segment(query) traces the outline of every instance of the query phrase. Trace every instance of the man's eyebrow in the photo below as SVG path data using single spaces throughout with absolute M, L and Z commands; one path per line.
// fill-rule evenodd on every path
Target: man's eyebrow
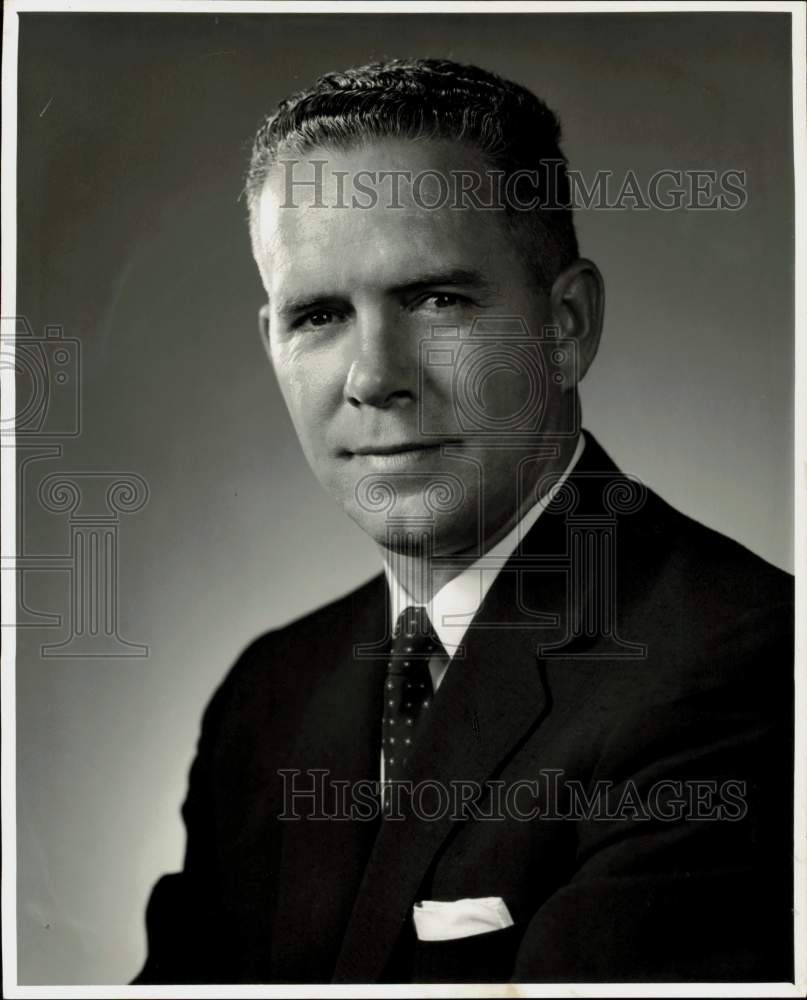
M 277 307 L 277 313 L 282 316 L 291 316 L 315 308 L 322 308 L 328 306 L 334 309 L 338 306 L 344 307 L 345 301 L 343 296 L 326 293 L 322 294 L 316 294 L 285 297 L 281 299 Z
M 453 268 L 443 271 L 430 272 L 414 275 L 408 280 L 386 290 L 388 294 L 398 295 L 407 293 L 411 294 L 436 286 L 448 287 L 469 286 L 485 292 L 492 288 L 491 283 L 477 270 L 462 268 Z M 317 307 L 345 308 L 348 302 L 343 295 L 332 293 L 316 293 L 296 296 L 283 297 L 277 307 L 278 314 L 285 317 L 292 316 Z
M 487 290 L 491 288 L 491 283 L 479 272 L 472 269 L 456 268 L 451 270 L 430 272 L 414 276 L 409 280 L 399 285 L 393 287 L 390 291 L 394 294 L 419 291 L 433 286 L 470 286 L 482 290 Z

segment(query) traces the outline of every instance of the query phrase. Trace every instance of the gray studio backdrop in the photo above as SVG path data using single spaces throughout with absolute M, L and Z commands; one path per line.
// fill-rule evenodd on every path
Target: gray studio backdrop
M 133 976 L 144 956 L 143 908 L 154 879 L 181 864 L 184 837 L 178 812 L 204 703 L 239 651 L 252 637 L 352 588 L 380 567 L 372 545 L 323 496 L 301 457 L 256 331 L 262 290 L 250 256 L 241 188 L 249 140 L 262 115 L 281 97 L 325 71 L 383 56 L 418 54 L 477 62 L 534 88 L 562 117 L 570 162 L 588 177 L 601 168 L 646 178 L 660 168 L 747 170 L 748 204 L 742 211 L 587 211 L 578 216 L 582 250 L 600 264 L 608 287 L 606 327 L 599 359 L 583 387 L 584 421 L 622 467 L 641 477 L 675 505 L 790 570 L 792 537 L 793 251 L 789 17 L 775 14 L 635 15 L 22 15 L 20 36 L 18 309 L 47 362 L 54 406 L 75 390 L 79 414 L 39 421 L 20 441 L 23 593 L 17 664 L 19 969 L 24 984 L 121 983 Z

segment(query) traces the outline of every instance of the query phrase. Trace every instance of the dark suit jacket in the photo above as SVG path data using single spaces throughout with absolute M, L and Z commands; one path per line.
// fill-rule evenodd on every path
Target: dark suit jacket
M 388 597 L 382 575 L 323 609 L 257 639 L 241 656 L 207 707 L 183 813 L 188 835 L 184 870 L 159 880 L 148 906 L 149 955 L 137 983 L 453 981 L 786 980 L 792 978 L 792 579 L 737 544 L 675 511 L 654 494 L 631 485 L 590 436 L 568 487 L 541 517 L 491 588 L 436 696 L 410 761 L 410 778 L 428 793 L 399 820 L 316 819 L 312 813 L 334 813 L 335 801 L 289 800 L 288 791 L 312 786 L 314 769 L 326 771 L 327 789 L 378 779 Z M 419 942 L 410 919 L 415 901 L 502 896 L 515 920 L 511 928 L 453 941 Z M 471 789 L 463 814 L 452 816 L 435 790 L 435 781 Z M 591 806 L 609 788 L 605 812 Z M 505 794 L 503 816 L 491 804 Z

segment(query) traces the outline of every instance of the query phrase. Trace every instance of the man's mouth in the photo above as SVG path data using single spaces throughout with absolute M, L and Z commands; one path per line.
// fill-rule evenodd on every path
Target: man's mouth
M 414 464 L 435 455 L 439 455 L 441 449 L 446 442 L 441 441 L 433 442 L 424 442 L 403 442 L 391 444 L 378 444 L 346 450 L 345 454 L 351 458 L 361 461 L 371 467 L 382 469 L 399 468 Z
M 364 456 L 387 455 L 392 455 L 424 450 L 433 450 L 441 448 L 441 443 L 411 442 L 398 443 L 400 444 L 373 445 L 365 447 L 360 447 L 352 449 L 352 454 Z

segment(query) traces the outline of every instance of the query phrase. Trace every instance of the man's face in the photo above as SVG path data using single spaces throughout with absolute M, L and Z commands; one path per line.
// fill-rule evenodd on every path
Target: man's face
M 373 208 L 350 205 L 359 171 L 438 171 L 447 177 L 461 170 L 485 171 L 474 152 L 454 142 L 380 140 L 347 151 L 313 150 L 292 168 L 278 164 L 268 179 L 259 204 L 257 259 L 269 298 L 263 314 L 269 352 L 296 431 L 313 472 L 351 518 L 380 544 L 402 545 L 400 530 L 427 531 L 438 556 L 471 551 L 485 538 L 498 537 L 516 521 L 525 504 L 518 480 L 518 465 L 535 452 L 542 435 L 563 430 L 568 400 L 533 362 L 543 328 L 552 321 L 551 310 L 501 212 L 446 205 L 431 210 L 439 190 L 425 181 L 416 201 L 409 183 L 399 185 L 398 207 L 391 207 L 390 181 L 372 186 L 379 198 Z M 319 200 L 312 187 L 296 185 L 290 198 L 288 182 L 313 179 L 313 161 L 326 161 Z M 533 435 L 523 433 L 538 414 L 541 424 Z M 518 342 L 500 340 L 502 327 Z

